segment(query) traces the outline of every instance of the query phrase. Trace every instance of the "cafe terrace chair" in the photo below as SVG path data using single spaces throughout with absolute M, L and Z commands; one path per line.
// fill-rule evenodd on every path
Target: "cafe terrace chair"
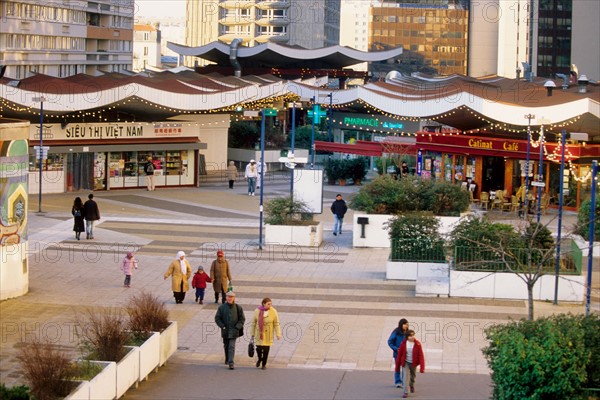
M 481 192 L 480 201 L 481 208 L 485 208 L 487 211 L 489 204 L 489 193 L 487 192 Z
M 475 205 L 480 203 L 480 201 L 479 199 L 475 199 L 472 191 L 469 190 L 470 204 L 475 204 Z

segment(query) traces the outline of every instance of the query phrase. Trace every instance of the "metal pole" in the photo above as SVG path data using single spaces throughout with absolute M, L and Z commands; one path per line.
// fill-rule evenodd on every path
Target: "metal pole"
M 529 199 L 528 200 L 529 182 L 529 176 L 530 154 L 531 128 L 531 119 L 535 117 L 535 116 L 531 114 L 527 114 L 524 118 L 528 119 L 527 138 L 527 145 L 525 173 L 526 176 L 525 181 L 526 190 L 525 188 L 524 213 L 524 218 L 527 222 L 528 209 L 528 205 Z
M 329 100 L 330 98 L 329 117 L 328 136 L 328 141 L 331 142 L 333 141 L 332 131 L 333 115 L 332 100 L 333 94 L 332 92 L 328 94 Z
M 313 106 L 312 128 L 311 135 L 311 169 L 314 169 L 315 155 L 315 146 L 314 142 L 315 136 L 315 117 L 317 110 L 315 97 L 313 96 L 311 99 Z
M 558 288 L 560 268 L 561 239 L 562 218 L 563 204 L 564 176 L 564 165 L 565 161 L 564 158 L 566 142 L 566 131 L 563 129 L 561 139 L 561 160 L 559 177 L 559 197 L 558 220 L 557 243 L 557 252 L 555 268 L 555 277 L 554 304 L 557 305 L 558 303 Z
M 296 108 L 296 104 L 294 100 L 292 108 L 292 120 L 291 141 L 291 153 L 294 154 L 295 148 L 295 124 Z M 290 171 L 291 174 L 290 179 L 290 195 L 293 199 L 294 181 L 294 168 L 291 168 Z
M 597 183 L 596 179 L 598 166 L 598 161 L 593 159 L 592 164 L 591 198 L 590 214 L 589 233 L 588 263 L 586 296 L 586 316 L 588 316 L 590 312 L 590 304 L 592 280 L 593 252 L 595 223 L 596 193 L 596 189 Z
M 39 161 L 39 205 L 38 212 L 42 214 L 42 181 L 43 159 L 43 105 L 45 98 L 40 96 L 40 116 L 39 139 L 39 155 L 38 153 Z
M 265 131 L 265 109 L 262 110 L 261 129 L 260 143 L 261 151 L 261 159 L 258 161 L 261 163 L 260 174 L 261 181 L 260 190 L 260 197 L 259 220 L 259 249 L 262 250 L 263 248 L 263 237 L 262 233 L 263 229 L 263 207 L 264 173 L 264 169 L 262 165 L 264 158 L 264 153 Z
M 538 178 L 538 182 L 542 183 L 543 179 L 543 153 L 544 135 L 543 126 L 540 127 L 539 155 Z M 541 207 L 543 188 L 540 186 L 538 186 L 538 193 L 537 216 L 537 222 L 539 225 L 540 221 L 541 211 Z

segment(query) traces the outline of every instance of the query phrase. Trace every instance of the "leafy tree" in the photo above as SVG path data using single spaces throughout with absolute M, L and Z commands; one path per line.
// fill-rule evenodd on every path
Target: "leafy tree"
M 581 203 L 578 212 L 576 233 L 580 235 L 587 241 L 589 241 L 589 231 L 591 208 L 591 198 Z M 600 241 L 600 195 L 596 195 L 596 207 L 594 217 L 594 241 Z
M 588 317 L 561 314 L 532 321 L 514 321 L 507 324 L 499 324 L 489 327 L 484 331 L 490 344 L 482 350 L 492 371 L 493 391 L 493 398 L 498 400 L 511 399 L 585 399 L 582 388 L 594 384 L 590 373 L 598 372 L 598 357 L 593 353 L 598 351 L 598 339 L 590 345 L 586 338 L 591 334 L 597 337 L 597 331 L 600 327 L 600 321 L 596 315 Z
M 232 148 L 250 149 L 254 149 L 256 145 L 260 143 L 260 121 L 238 121 L 231 123 L 228 133 L 228 146 Z M 265 124 L 265 149 L 281 149 L 284 143 L 284 139 L 281 127 L 275 127 L 270 124 Z
M 311 149 L 311 142 L 312 128 L 309 124 L 309 126 L 304 126 L 296 127 L 294 136 L 295 148 L 307 149 Z M 319 130 L 317 126 L 315 126 L 315 135 L 314 139 L 321 141 L 327 141 L 328 137 L 327 132 L 323 132 Z M 291 131 L 287 134 L 286 142 L 286 146 L 291 148 Z

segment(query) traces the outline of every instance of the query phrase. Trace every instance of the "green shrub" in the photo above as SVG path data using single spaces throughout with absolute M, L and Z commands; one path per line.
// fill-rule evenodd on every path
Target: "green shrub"
M 389 235 L 392 244 L 391 255 L 391 260 L 396 261 L 445 261 L 444 243 L 439 233 L 439 220 L 429 213 L 410 213 L 396 216 L 388 223 Z
M 328 180 L 332 183 L 341 178 L 343 173 L 342 166 L 342 160 L 332 159 L 328 159 L 324 166 L 324 171 L 326 175 Z
M 589 241 L 589 227 L 590 223 L 591 203 L 591 198 L 582 202 L 579 208 L 577 220 L 576 233 L 582 236 L 584 240 Z M 596 195 L 596 204 L 594 224 L 594 241 L 600 241 L 600 195 Z
M 583 399 L 583 387 L 589 383 L 588 368 L 597 372 L 598 365 L 593 365 L 592 353 L 598 349 L 590 348 L 586 339 L 586 331 L 591 332 L 592 327 L 598 330 L 598 316 L 583 317 L 562 314 L 536 320 L 494 325 L 486 329 L 485 334 L 490 343 L 482 350 L 492 372 L 493 398 L 498 400 L 511 399 Z
M 349 177 L 355 181 L 364 179 L 367 173 L 367 169 L 368 165 L 367 161 L 365 157 L 358 157 L 348 161 L 349 165 L 348 167 L 349 173 Z
M 468 192 L 461 190 L 459 186 L 451 183 L 420 179 L 419 177 L 411 176 L 397 180 L 387 175 L 378 177 L 368 184 L 363 186 L 350 203 L 351 208 L 368 213 L 379 214 L 396 214 L 414 211 L 427 211 L 440 216 L 458 216 L 462 212 L 467 210 L 469 206 L 469 197 Z
M 21 385 L 7 388 L 3 382 L 0 386 L 0 399 L 5 400 L 30 400 L 29 389 L 26 385 Z
M 305 202 L 293 199 L 289 197 L 280 197 L 272 199 L 266 202 L 264 207 L 265 219 L 265 224 L 276 225 L 303 225 L 310 224 L 313 219 L 313 214 Z

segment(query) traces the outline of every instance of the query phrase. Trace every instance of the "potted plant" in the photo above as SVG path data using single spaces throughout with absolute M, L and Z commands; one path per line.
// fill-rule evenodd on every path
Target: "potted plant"
M 362 157 L 358 157 L 353 159 L 349 161 L 350 165 L 349 169 L 351 178 L 355 185 L 361 185 L 362 181 L 365 177 L 367 173 L 367 164 L 366 159 Z
M 342 175 L 342 160 L 330 159 L 324 164 L 324 171 L 327 177 L 327 181 L 329 185 L 335 185 L 335 183 Z
M 266 202 L 264 210 L 265 214 L 265 242 L 273 244 L 295 244 L 301 246 L 318 247 L 322 240 L 322 227 L 320 223 L 313 220 L 313 215 L 304 202 L 288 196 L 275 198 Z

